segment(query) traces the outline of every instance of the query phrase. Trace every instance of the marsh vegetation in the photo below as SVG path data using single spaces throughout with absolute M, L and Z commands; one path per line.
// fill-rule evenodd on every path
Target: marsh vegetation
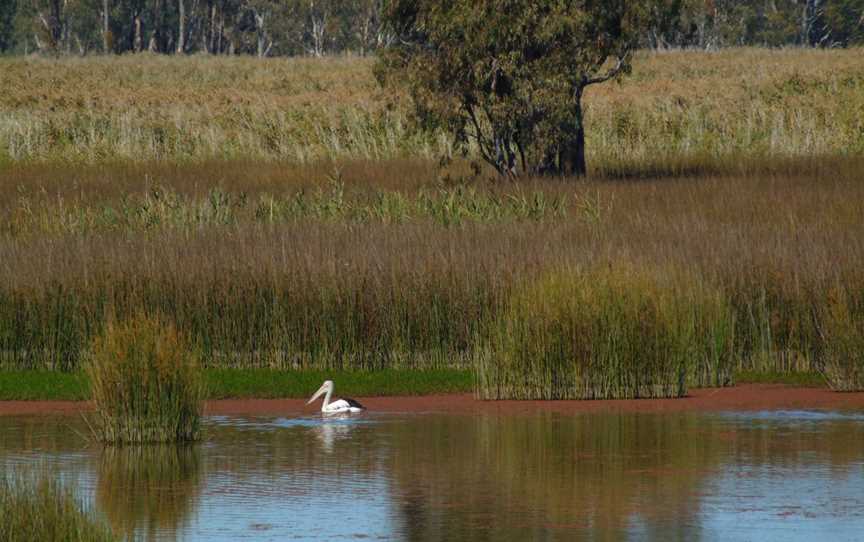
M 120 445 L 131 444 L 196 441 L 199 437 L 203 395 L 203 382 L 195 350 L 178 333 L 171 323 L 154 316 L 137 315 L 118 322 L 108 321 L 103 333 L 95 338 L 86 353 L 85 369 L 89 379 L 95 410 L 90 426 L 98 442 Z
M 864 318 L 864 160 L 864 68 L 859 51 L 741 51 L 641 54 L 634 61 L 634 74 L 613 85 L 593 87 L 584 96 L 589 178 L 501 181 L 452 151 L 446 135 L 413 125 L 403 96 L 376 89 L 369 60 L 351 59 L 246 61 L 220 58 L 2 59 L 4 73 L 14 75 L 0 111 L 0 364 L 5 369 L 77 371 L 109 318 L 157 314 L 187 339 L 205 367 L 314 370 L 477 368 L 478 393 L 485 397 L 533 397 L 681 395 L 689 385 L 729 385 L 733 371 L 823 373 L 837 390 L 861 387 L 860 337 Z M 573 358 L 610 369 L 576 393 Z M 186 93 L 165 94 L 182 79 Z

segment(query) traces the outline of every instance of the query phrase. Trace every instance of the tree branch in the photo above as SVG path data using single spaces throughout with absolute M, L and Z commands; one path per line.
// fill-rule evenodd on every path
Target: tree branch
M 473 108 L 470 104 L 465 104 L 464 106 L 468 113 L 475 130 L 475 140 L 477 141 L 480 152 L 484 160 L 494 166 L 494 161 L 489 150 L 484 142 L 484 137 L 480 125 Z
M 617 56 L 616 65 L 610 69 L 603 75 L 592 77 L 584 77 L 583 86 L 587 86 L 593 84 L 603 83 L 613 78 L 623 71 L 627 64 L 630 54 L 630 50 L 626 50 L 622 55 Z

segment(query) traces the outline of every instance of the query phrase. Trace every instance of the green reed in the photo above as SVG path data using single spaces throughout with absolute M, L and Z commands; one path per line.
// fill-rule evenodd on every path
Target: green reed
M 821 368 L 825 377 L 832 389 L 839 391 L 859 391 L 864 389 L 864 305 L 864 292 L 859 292 L 857 296 L 841 285 L 837 285 L 828 292 L 828 301 L 816 315 L 818 331 L 823 340 L 821 346 Z
M 680 397 L 686 394 L 688 379 L 700 384 L 727 384 L 731 378 L 731 339 L 728 312 L 721 298 L 698 291 L 680 291 L 680 285 L 691 287 L 692 282 L 671 283 L 646 273 L 624 268 L 588 272 L 564 271 L 551 274 L 516 292 L 491 333 L 491 354 L 480 359 L 477 370 L 479 397 L 489 399 L 582 399 Z
M 22 197 L 0 226 L 0 233 L 11 235 L 80 234 L 109 231 L 144 231 L 167 228 L 184 229 L 232 225 L 239 222 L 274 225 L 312 219 L 359 224 L 370 222 L 397 223 L 408 221 L 427 220 L 446 226 L 453 226 L 472 221 L 489 223 L 554 220 L 566 218 L 570 198 L 546 194 L 541 191 L 513 190 L 505 194 L 499 194 L 464 184 L 421 189 L 413 194 L 392 190 L 368 190 L 358 194 L 346 195 L 345 183 L 338 180 L 312 190 L 302 189 L 285 196 L 262 194 L 254 202 L 243 192 L 228 192 L 217 187 L 199 197 L 187 196 L 157 185 L 142 193 L 123 194 L 118 200 L 99 204 L 59 198 L 48 206 L 33 210 L 30 200 Z
M 54 473 L 47 472 L 38 473 L 31 472 L 19 473 L 13 472 L 0 473 L 0 539 L 9 542 L 29 542 L 33 541 L 58 542 L 106 542 L 116 540 L 109 527 L 90 510 L 82 504 L 72 488 L 60 482 Z
M 199 439 L 203 392 L 202 376 L 195 355 L 171 324 L 157 318 L 140 315 L 119 323 L 109 322 L 103 334 L 94 339 L 89 350 L 86 368 L 90 381 L 95 410 L 91 425 L 97 439 L 101 442 L 111 444 L 192 441 Z

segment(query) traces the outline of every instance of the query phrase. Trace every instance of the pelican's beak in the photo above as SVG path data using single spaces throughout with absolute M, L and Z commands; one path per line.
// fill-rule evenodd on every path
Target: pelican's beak
M 325 386 L 322 385 L 322 387 L 318 389 L 312 397 L 308 400 L 306 404 L 310 404 L 315 401 L 318 397 L 325 393 Z

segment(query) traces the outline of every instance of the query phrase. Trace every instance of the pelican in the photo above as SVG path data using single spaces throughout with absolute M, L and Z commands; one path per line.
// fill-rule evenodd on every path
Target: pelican
M 320 411 L 325 414 L 357 413 L 366 410 L 361 404 L 354 400 L 349 398 L 344 398 L 338 399 L 331 403 L 330 401 L 334 386 L 332 381 L 326 380 L 322 385 L 308 401 L 307 405 L 313 403 L 321 394 L 326 394 Z

